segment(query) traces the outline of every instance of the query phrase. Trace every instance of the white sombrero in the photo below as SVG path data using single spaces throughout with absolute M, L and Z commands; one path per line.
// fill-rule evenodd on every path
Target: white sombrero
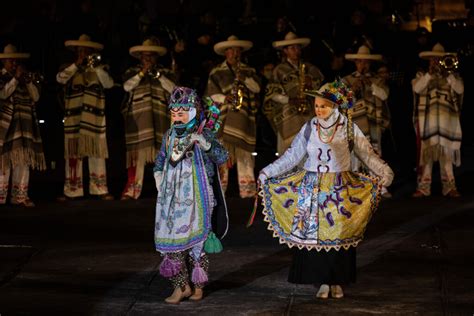
M 96 42 L 91 41 L 90 37 L 86 34 L 82 34 L 79 38 L 78 40 L 71 40 L 65 41 L 65 46 L 69 48 L 82 47 L 87 47 L 92 48 L 98 50 L 102 50 L 104 47 L 104 45 Z
M 3 53 L 0 53 L 0 59 L 25 59 L 30 57 L 30 54 L 28 53 L 19 53 L 17 52 L 17 48 L 13 45 L 11 44 L 5 45 Z
M 311 40 L 310 38 L 299 38 L 296 34 L 292 32 L 288 32 L 285 36 L 284 40 L 278 41 L 273 42 L 272 44 L 274 48 L 281 49 L 287 46 L 294 45 L 301 45 L 301 47 L 305 47 L 310 44 Z
M 345 59 L 350 60 L 371 60 L 378 61 L 382 60 L 382 55 L 378 54 L 371 54 L 370 51 L 369 47 L 368 47 L 364 45 L 360 46 L 356 54 L 345 54 Z
M 140 58 L 140 53 L 145 52 L 152 52 L 157 54 L 160 56 L 166 55 L 167 51 L 166 47 L 162 46 L 160 46 L 157 40 L 153 39 L 149 39 L 145 40 L 142 45 L 134 46 L 129 49 L 129 54 L 136 58 Z
M 447 55 L 456 55 L 456 53 L 450 52 L 445 52 L 445 50 L 443 46 L 439 43 L 435 44 L 431 51 L 424 51 L 419 53 L 419 57 L 425 59 L 427 59 L 435 57 L 441 57 Z
M 242 51 L 246 51 L 250 49 L 253 45 L 254 44 L 250 41 L 243 40 L 239 40 L 237 36 L 233 35 L 230 35 L 226 41 L 224 41 L 220 42 L 214 45 L 214 51 L 219 55 L 224 55 L 224 53 L 227 48 L 238 47 L 242 48 Z

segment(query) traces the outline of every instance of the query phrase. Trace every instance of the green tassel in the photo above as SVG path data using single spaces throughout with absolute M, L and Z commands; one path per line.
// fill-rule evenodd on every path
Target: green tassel
M 220 253 L 223 249 L 223 247 L 220 241 L 213 232 L 210 232 L 204 244 L 204 251 L 207 253 Z

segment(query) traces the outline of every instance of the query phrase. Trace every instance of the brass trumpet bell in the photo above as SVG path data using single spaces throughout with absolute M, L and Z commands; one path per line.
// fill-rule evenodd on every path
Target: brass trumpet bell
M 41 74 L 37 72 L 29 72 L 24 75 L 24 80 L 27 82 L 32 82 L 36 84 L 41 84 L 43 81 L 44 83 L 44 76 Z
M 160 71 L 156 68 L 151 68 L 153 69 L 149 69 L 147 73 L 149 77 L 150 76 L 153 79 L 159 79 L 161 75 Z
M 96 67 L 100 64 L 101 60 L 101 55 L 97 53 L 93 53 L 95 54 L 88 55 L 87 58 L 87 67 L 91 68 L 95 68 Z
M 446 54 L 448 55 L 444 55 L 443 57 L 439 59 L 439 65 L 444 69 L 451 73 L 452 72 L 458 69 L 459 65 L 459 61 L 456 55 L 450 54 Z

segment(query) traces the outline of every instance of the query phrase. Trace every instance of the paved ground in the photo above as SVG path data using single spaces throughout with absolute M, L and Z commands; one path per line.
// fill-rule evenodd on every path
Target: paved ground
M 100 201 L 88 199 L 60 204 L 50 198 L 39 200 L 35 209 L 24 209 L 7 205 L 0 208 L 0 315 L 7 315 L 192 315 L 464 315 L 474 315 L 474 188 L 469 186 L 474 172 L 461 169 L 458 182 L 464 197 L 454 201 L 438 196 L 439 186 L 431 198 L 416 200 L 408 198 L 413 186 L 402 182 L 394 183 L 395 196 L 393 200 L 384 201 L 370 224 L 365 240 L 358 249 L 358 282 L 345 289 L 346 297 L 340 300 L 315 300 L 315 287 L 293 285 L 285 282 L 292 252 L 272 237 L 259 217 L 252 228 L 246 229 L 244 224 L 251 209 L 252 201 L 230 197 L 231 231 L 224 243 L 225 249 L 223 253 L 211 256 L 211 282 L 206 288 L 206 298 L 200 302 L 184 302 L 177 306 L 166 305 L 162 301 L 171 291 L 170 286 L 157 272 L 160 257 L 154 252 L 153 238 L 154 201 L 150 189 L 140 201 Z

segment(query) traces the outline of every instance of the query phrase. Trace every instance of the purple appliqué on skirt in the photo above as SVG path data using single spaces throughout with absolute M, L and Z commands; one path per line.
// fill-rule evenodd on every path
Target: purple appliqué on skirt
M 362 204 L 362 200 L 359 199 L 355 197 L 350 196 L 349 199 L 350 202 L 360 205 Z
M 334 226 L 335 222 L 334 224 L 334 218 L 333 220 L 332 213 L 330 212 L 328 212 L 325 217 L 326 217 L 326 219 L 328 222 L 330 226 Z
M 284 207 L 287 208 L 288 208 L 293 205 L 295 201 L 292 199 L 287 199 L 283 204 Z
M 349 187 L 354 188 L 364 188 L 364 184 L 362 183 L 358 184 L 354 184 L 356 185 L 352 184 L 348 184 Z
M 288 184 L 289 187 L 291 188 L 292 192 L 297 193 L 299 188 L 298 185 L 294 185 L 296 184 L 292 181 L 289 181 Z
M 352 213 L 347 210 L 342 206 L 337 210 L 341 213 L 341 214 L 348 218 L 350 218 L 352 215 Z
M 189 231 L 190 227 L 189 225 L 185 225 L 181 226 L 181 227 L 177 229 L 176 234 L 181 234 L 185 233 Z
M 279 187 L 274 189 L 275 193 L 280 194 L 286 193 L 289 191 L 284 187 Z

